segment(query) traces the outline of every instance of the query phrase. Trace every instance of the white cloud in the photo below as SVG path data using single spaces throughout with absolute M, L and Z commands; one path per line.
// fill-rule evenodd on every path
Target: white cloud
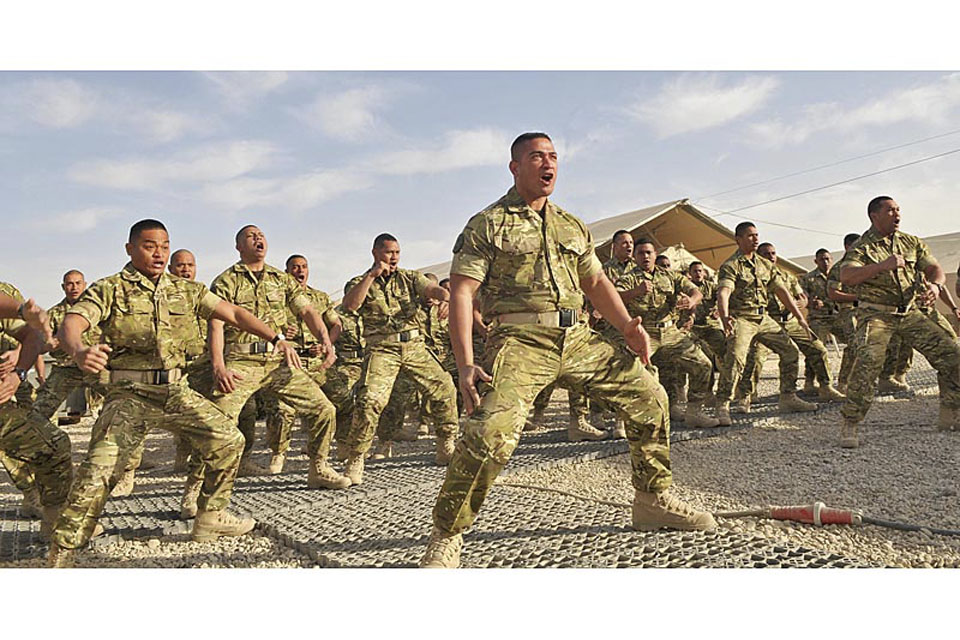
M 48 233 L 69 234 L 86 232 L 95 229 L 102 223 L 121 215 L 121 211 L 113 208 L 94 207 L 67 211 L 51 215 L 31 216 L 33 222 L 29 223 L 32 228 Z
M 508 163 L 509 157 L 507 150 L 512 141 L 511 137 L 501 131 L 488 128 L 448 131 L 441 140 L 425 148 L 415 148 L 385 152 L 363 163 L 364 167 L 374 172 L 389 175 L 409 175 L 423 173 L 437 173 L 481 166 L 493 166 Z
M 752 112 L 762 106 L 772 95 L 779 83 L 776 78 L 764 76 L 754 76 L 745 78 L 736 83 L 724 82 L 722 76 L 714 74 L 685 74 L 665 84 L 658 95 L 648 100 L 641 100 L 626 109 L 629 114 L 653 128 L 660 138 L 711 128 L 725 124 Z
M 866 127 L 887 126 L 912 121 L 937 125 L 945 125 L 951 123 L 951 116 L 960 103 L 960 73 L 953 73 L 928 84 L 916 86 L 897 93 L 888 94 L 851 108 L 846 108 L 836 103 L 818 103 L 804 106 L 800 116 L 786 123 L 780 119 L 770 120 L 756 124 L 752 128 L 758 141 L 769 146 L 802 143 L 814 134 L 831 131 L 847 133 Z
M 174 141 L 190 133 L 204 133 L 210 128 L 204 120 L 185 113 L 172 110 L 156 109 L 144 109 L 129 112 L 128 116 L 130 125 L 140 130 L 152 141 L 163 143 Z
M 127 190 L 157 190 L 174 183 L 197 183 L 228 180 L 268 166 L 276 156 L 276 149 L 272 144 L 262 141 L 238 141 L 219 145 L 208 145 L 172 155 L 164 159 L 94 160 L 75 165 L 68 170 L 68 178 L 79 183 L 94 186 Z
M 21 90 L 20 105 L 26 117 L 43 126 L 55 128 L 68 128 L 81 125 L 96 116 L 101 103 L 99 95 L 94 91 L 71 79 L 40 78 L 29 82 Z
M 245 108 L 250 102 L 278 89 L 288 81 L 288 73 L 281 71 L 252 71 L 246 72 L 236 71 L 228 72 L 204 72 L 202 75 L 214 84 L 230 106 L 240 109 Z
M 246 177 L 205 185 L 201 191 L 201 198 L 215 205 L 237 211 L 264 208 L 278 209 L 299 212 L 305 211 L 344 194 L 369 187 L 373 183 L 369 177 L 347 170 L 318 170 L 286 178 L 256 178 Z
M 385 106 L 387 99 L 387 93 L 382 87 L 368 86 L 348 90 L 334 95 L 319 94 L 311 104 L 293 110 L 294 115 L 308 125 L 335 139 L 350 141 L 355 141 L 370 137 L 382 127 L 380 119 L 376 112 Z

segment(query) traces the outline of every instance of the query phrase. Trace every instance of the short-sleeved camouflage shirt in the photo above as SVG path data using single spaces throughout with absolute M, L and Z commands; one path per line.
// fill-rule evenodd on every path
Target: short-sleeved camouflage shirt
M 171 369 L 184 366 L 188 343 L 196 336 L 197 317 L 208 320 L 221 300 L 202 284 L 163 272 L 156 284 L 128 263 L 120 273 L 99 280 L 88 287 L 79 301 L 67 310 L 66 315 L 75 314 L 86 319 L 92 327 L 100 327 L 103 341 L 114 349 L 109 357 L 108 368 L 140 370 Z
M 719 324 L 719 321 L 713 315 L 716 308 L 717 300 L 716 298 L 717 286 L 716 282 L 710 277 L 705 277 L 699 284 L 693 283 L 700 289 L 702 296 L 702 300 L 695 310 L 694 320 L 694 324 L 701 326 L 711 324 Z
M 18 318 L 5 318 L 0 320 L 0 354 L 16 349 L 20 343 L 14 336 L 26 323 L 22 320 Z M 12 297 L 18 302 L 23 303 L 25 300 L 20 291 L 13 285 L 9 283 L 0 282 L 0 291 Z
M 389 335 L 420 328 L 418 317 L 423 296 L 430 283 L 426 277 L 417 271 L 398 268 L 393 274 L 381 274 L 372 282 L 365 298 L 357 310 L 363 322 L 363 336 L 368 339 L 372 336 Z M 345 286 L 344 292 L 347 293 L 363 279 L 364 274 L 352 278 Z
M 785 283 L 772 262 L 755 253 L 753 258 L 747 258 L 739 249 L 722 264 L 718 272 L 717 289 L 726 288 L 731 290 L 729 301 L 729 313 L 738 315 L 759 314 L 758 309 L 765 309 L 778 288 L 785 287 Z
M 632 317 L 640 316 L 644 325 L 652 325 L 669 319 L 674 313 L 678 296 L 682 294 L 690 295 L 698 289 L 683 273 L 655 266 L 652 271 L 648 272 L 639 267 L 620 277 L 616 284 L 617 291 L 628 291 L 637 287 L 644 281 L 651 282 L 653 290 L 645 295 L 636 297 L 626 303 L 627 310 Z
M 880 263 L 895 253 L 903 256 L 906 264 L 903 268 L 882 272 L 852 288 L 861 302 L 895 306 L 905 306 L 910 304 L 915 298 L 922 285 L 918 274 L 928 266 L 938 264 L 925 241 L 918 237 L 896 231 L 891 235 L 883 237 L 872 225 L 850 249 L 844 259 L 845 266 L 857 267 Z
M 819 268 L 816 268 L 805 274 L 800 280 L 801 286 L 806 293 L 811 303 L 814 300 L 819 300 L 823 303 L 823 307 L 819 309 L 814 309 L 812 304 L 808 304 L 808 318 L 813 319 L 827 317 L 834 314 L 838 311 L 838 306 L 836 302 L 829 299 L 828 294 L 828 274 L 823 273 Z
M 310 301 L 300 284 L 290 275 L 269 265 L 264 265 L 264 269 L 258 274 L 250 270 L 248 266 L 238 261 L 215 278 L 211 286 L 211 291 L 217 296 L 250 312 L 264 322 L 271 330 L 282 333 L 287 321 L 287 311 L 297 316 L 310 305 Z M 224 344 L 260 342 L 262 338 L 227 324 L 224 328 Z
M 550 202 L 545 205 L 542 215 L 527 205 L 513 186 L 506 195 L 470 219 L 455 244 L 451 272 L 483 283 L 477 301 L 485 319 L 508 313 L 555 311 L 561 309 L 584 309 L 584 297 L 580 284 L 581 279 L 592 277 L 603 269 L 595 253 L 592 236 L 582 221 Z
M 603 271 L 610 281 L 615 284 L 620 277 L 638 267 L 636 262 L 631 258 L 623 262 L 621 262 L 614 257 L 602 264 Z
M 362 322 L 359 315 L 355 312 L 346 310 L 342 305 L 338 305 L 335 310 L 339 317 L 342 328 L 340 334 L 335 342 L 335 346 L 338 353 L 338 358 L 341 352 L 351 352 L 362 353 L 364 346 L 363 337 Z
M 320 315 L 327 329 L 338 322 L 339 317 L 334 310 L 329 296 L 325 292 L 306 286 L 303 291 L 309 300 L 310 306 Z M 295 346 L 300 349 L 308 348 L 319 342 L 310 330 L 304 320 L 287 309 L 286 316 L 286 325 L 297 327 L 297 333 L 292 341 Z
M 52 332 L 56 334 L 59 329 L 66 314 L 72 305 L 65 298 L 47 312 Z M 77 367 L 76 363 L 62 349 L 58 348 L 49 354 L 56 360 L 58 366 Z M 82 341 L 84 345 L 89 346 L 99 343 L 101 335 L 99 328 L 92 326 L 82 335 Z
M 778 266 L 774 265 L 775 269 L 784 283 L 786 289 L 795 300 L 804 294 L 804 292 L 797 278 L 791 274 L 785 271 Z M 770 295 L 767 309 L 768 313 L 774 316 L 781 316 L 788 312 L 775 295 Z

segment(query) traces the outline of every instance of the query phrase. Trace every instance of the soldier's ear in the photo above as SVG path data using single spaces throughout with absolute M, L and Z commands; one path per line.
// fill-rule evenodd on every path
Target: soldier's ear
M 125 249 L 126 253 L 128 256 L 132 256 L 132 253 L 134 248 L 132 243 L 128 242 L 126 243 L 125 244 Z
M 511 160 L 508 166 L 511 173 L 516 178 L 519 164 L 516 160 Z

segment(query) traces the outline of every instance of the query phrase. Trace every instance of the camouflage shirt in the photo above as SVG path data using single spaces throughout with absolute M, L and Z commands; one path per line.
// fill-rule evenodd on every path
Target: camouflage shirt
M 713 315 L 716 308 L 717 300 L 716 296 L 717 290 L 717 284 L 712 278 L 707 277 L 699 284 L 693 283 L 700 289 L 702 296 L 702 300 L 695 310 L 694 321 L 694 325 L 715 325 L 719 326 L 719 320 Z
M 778 266 L 774 265 L 774 268 L 784 283 L 785 287 L 792 297 L 796 300 L 804 294 L 803 290 L 797 278 L 791 274 L 787 273 Z M 769 314 L 776 317 L 781 317 L 789 312 L 775 295 L 770 295 L 767 308 Z
M 814 300 L 819 300 L 823 303 L 823 307 L 819 309 L 814 309 L 812 304 L 808 304 L 807 312 L 809 319 L 827 317 L 836 313 L 839 307 L 837 303 L 829 299 L 828 294 L 828 274 L 824 274 L 819 268 L 816 268 L 805 274 L 800 280 L 801 286 L 806 293 L 811 303 Z
M 847 265 L 847 259 L 849 254 L 845 253 L 841 260 L 834 264 L 829 271 L 827 275 L 827 290 L 839 291 L 844 293 L 848 293 L 840 281 L 840 270 Z M 852 309 L 854 303 L 852 302 L 836 302 L 839 309 Z
M 362 321 L 357 313 L 346 310 L 342 305 L 338 305 L 335 310 L 339 317 L 342 328 L 340 334 L 335 342 L 335 346 L 338 354 L 339 359 L 342 351 L 355 352 L 362 354 L 364 347 L 362 335 Z
M 307 297 L 311 306 L 321 317 L 328 330 L 339 321 L 328 294 L 308 286 L 302 289 Z M 299 349 L 306 349 L 319 342 L 319 339 L 314 336 L 303 319 L 293 314 L 288 307 L 286 311 L 286 325 L 297 327 L 297 333 L 291 342 Z
M 785 287 L 785 283 L 772 262 L 755 253 L 751 260 L 738 250 L 722 264 L 718 272 L 717 289 L 726 288 L 731 290 L 729 301 L 729 313 L 738 315 L 757 314 L 759 309 L 766 309 L 777 288 Z
M 614 257 L 602 264 L 602 269 L 610 281 L 615 284 L 620 277 L 629 272 L 637 268 L 637 263 L 631 258 L 624 262 L 619 261 Z
M 221 300 L 202 284 L 163 272 L 156 284 L 128 263 L 120 273 L 96 281 L 86 290 L 79 301 L 68 309 L 66 314 L 76 314 L 86 319 L 92 327 L 99 327 L 104 342 L 112 347 L 107 368 L 140 370 L 171 369 L 184 366 L 188 343 L 195 338 L 198 316 L 207 321 Z
M 918 274 L 929 266 L 938 264 L 925 241 L 917 237 L 896 231 L 890 236 L 882 237 L 872 225 L 853 246 L 844 258 L 845 266 L 857 267 L 880 263 L 895 253 L 903 256 L 906 265 L 902 268 L 880 273 L 852 288 L 861 302 L 895 306 L 906 306 L 912 302 L 921 288 L 922 284 Z
M 5 318 L 0 320 L 0 354 L 13 350 L 19 347 L 20 343 L 14 336 L 26 323 L 22 320 L 18 318 Z M 0 292 L 4 293 L 12 297 L 18 302 L 23 303 L 25 300 L 21 293 L 14 285 L 0 281 Z
M 644 325 L 649 326 L 670 319 L 676 309 L 677 297 L 682 294 L 690 295 L 699 289 L 682 273 L 655 266 L 651 273 L 638 268 L 626 273 L 616 282 L 617 291 L 628 291 L 637 287 L 644 281 L 650 282 L 654 289 L 645 295 L 638 296 L 626 303 L 627 310 L 632 317 L 640 316 Z
M 364 337 L 388 335 L 421 328 L 418 318 L 424 293 L 431 281 L 415 270 L 398 269 L 392 274 L 383 273 L 372 281 L 366 296 L 357 311 L 363 321 Z M 344 287 L 345 295 L 365 277 L 361 274 L 350 280 Z
M 264 269 L 258 275 L 241 262 L 237 262 L 215 278 L 211 286 L 211 291 L 216 295 L 250 312 L 261 320 L 272 330 L 280 334 L 287 323 L 287 311 L 298 317 L 302 311 L 310 305 L 310 301 L 300 285 L 292 276 L 269 265 L 264 264 Z M 231 325 L 224 325 L 224 344 L 260 342 L 261 338 Z
M 603 269 L 595 253 L 592 237 L 586 226 L 577 218 L 549 202 L 545 205 L 542 216 L 527 205 L 513 186 L 505 196 L 470 219 L 455 243 L 451 272 L 483 283 L 478 301 L 484 319 L 508 313 L 555 311 L 559 309 L 583 309 L 584 296 L 580 286 L 581 279 L 594 276 Z
M 59 329 L 66 314 L 72 305 L 65 298 L 47 312 L 52 332 L 56 334 Z M 58 348 L 50 353 L 59 366 L 77 367 L 76 363 L 62 349 Z M 101 336 L 100 330 L 96 327 L 92 325 L 82 336 L 82 341 L 84 345 L 89 346 L 99 343 Z

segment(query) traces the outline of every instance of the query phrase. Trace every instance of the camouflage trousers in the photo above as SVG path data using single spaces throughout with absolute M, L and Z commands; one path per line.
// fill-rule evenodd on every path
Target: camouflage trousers
M 780 393 L 794 393 L 796 389 L 796 381 L 799 371 L 799 351 L 789 336 L 777 322 L 767 314 L 760 316 L 733 316 L 733 335 L 728 339 L 726 354 L 720 372 L 717 394 L 718 402 L 729 402 L 733 397 L 733 392 L 739 383 L 745 367 L 751 344 L 755 340 L 770 348 L 779 355 L 780 381 Z
M 185 436 L 206 469 L 198 502 L 199 511 L 217 511 L 227 508 L 237 472 L 243 443 L 242 437 L 228 418 L 209 401 L 188 386 L 184 378 L 176 383 L 165 385 L 150 385 L 125 381 L 109 385 L 104 407 L 94 427 L 87 455 L 79 468 L 66 507 L 61 514 L 52 538 L 55 543 L 66 549 L 80 548 L 87 543 L 116 480 L 115 470 L 121 468 L 154 427 Z
M 571 418 L 576 418 L 580 416 L 586 417 L 589 413 L 590 407 L 590 400 L 584 395 L 579 393 L 574 390 L 568 389 L 568 405 Z M 555 383 L 551 383 L 544 388 L 535 398 L 533 402 L 534 411 L 538 413 L 542 413 L 548 405 L 551 397 L 553 393 L 559 385 Z
M 28 477 L 32 483 L 18 489 L 24 490 L 29 489 L 34 481 L 38 486 L 42 505 L 59 505 L 65 501 L 72 479 L 71 444 L 67 434 L 35 412 L 12 401 L 0 405 L 0 451 L 5 459 L 22 472 L 20 477 Z
M 415 413 L 414 419 L 420 424 L 427 420 L 429 415 L 428 404 L 422 396 L 410 375 L 404 371 L 397 375 L 386 406 L 380 416 L 376 432 L 381 441 L 392 441 L 403 426 L 408 412 Z
M 264 394 L 261 400 L 264 405 L 264 412 L 266 416 L 267 440 L 268 447 L 275 454 L 284 454 L 289 450 L 291 439 L 292 428 L 298 417 L 298 412 L 293 408 L 280 400 L 280 397 L 274 394 Z M 319 358 L 301 358 L 304 372 L 322 389 L 328 378 L 328 372 L 320 366 L 324 361 Z M 304 425 L 309 423 L 309 416 L 305 416 L 301 421 Z M 241 432 L 247 433 L 242 427 Z M 328 395 L 328 400 L 332 401 Z
M 438 434 L 457 434 L 458 420 L 454 385 L 451 377 L 443 368 L 433 353 L 429 351 L 422 340 L 415 339 L 408 342 L 385 342 L 369 347 L 365 356 L 360 378 L 355 389 L 355 406 L 351 428 L 345 442 L 348 451 L 354 454 L 361 454 L 370 449 L 382 413 L 388 404 L 397 376 L 406 373 L 428 401 L 437 409 L 431 417 Z
M 634 355 L 621 346 L 608 342 L 582 322 L 568 329 L 539 327 L 532 325 L 502 325 L 491 332 L 481 365 L 493 378 L 491 384 L 480 384 L 481 404 L 464 423 L 464 432 L 457 444 L 433 511 L 433 521 L 438 528 L 449 533 L 461 533 L 473 523 L 489 490 L 517 446 L 533 400 L 544 387 L 555 382 L 615 407 L 619 418 L 624 420 L 631 458 L 633 487 L 642 492 L 659 492 L 668 488 L 672 481 L 669 447 L 669 420 L 668 401 L 665 391 Z
M 900 335 L 893 335 L 888 345 L 880 374 L 880 378 L 900 377 L 906 374 L 912 366 L 914 354 L 914 348 L 909 344 L 906 336 Z
M 338 444 L 344 442 L 349 432 L 355 405 L 354 388 L 361 375 L 362 367 L 362 360 L 351 360 L 338 360 L 334 367 L 327 371 L 327 379 L 322 388 L 324 392 L 336 408 L 336 429 L 335 438 Z
M 720 369 L 725 357 L 727 340 L 722 328 L 718 325 L 710 323 L 701 325 L 692 325 L 691 334 L 706 356 L 710 359 L 712 366 L 710 377 L 709 387 L 712 391 L 715 386 L 716 374 Z
M 862 421 L 868 410 L 872 401 L 889 342 L 896 336 L 909 340 L 909 344 L 923 355 L 937 372 L 940 385 L 940 403 L 946 407 L 960 408 L 960 344 L 933 319 L 915 308 L 901 315 L 862 308 L 858 309 L 857 357 L 847 390 L 847 399 L 840 411 L 846 420 L 856 422 Z
M 811 367 L 818 383 L 822 386 L 831 385 L 831 379 L 827 363 L 827 351 L 825 346 L 819 338 L 811 338 L 792 315 L 786 322 L 781 324 L 782 330 L 797 347 L 804 356 L 806 364 Z M 753 394 L 757 387 L 764 363 L 771 350 L 758 341 L 753 341 L 740 380 L 736 388 L 736 396 L 742 398 L 748 398 Z
M 682 374 L 687 374 L 689 378 L 689 399 L 694 402 L 702 401 L 710 392 L 710 377 L 713 364 L 691 337 L 674 326 L 659 328 L 647 328 L 650 337 L 651 363 L 657 367 L 662 376 L 661 382 L 667 393 L 671 403 L 677 402 L 678 383 L 672 382 Z
M 264 398 L 275 398 L 306 419 L 305 424 L 308 434 L 308 453 L 312 459 L 318 456 L 325 460 L 329 454 L 330 444 L 335 427 L 335 408 L 318 386 L 304 370 L 291 368 L 275 354 L 266 354 L 226 358 L 226 367 L 243 377 L 237 381 L 233 392 L 224 393 L 215 387 L 211 371 L 191 379 L 191 386 L 198 390 L 203 389 L 204 393 L 238 428 L 244 438 L 244 455 L 250 451 L 254 443 L 256 410 L 246 406 L 252 396 L 259 390 Z M 188 484 L 202 476 L 202 466 L 191 457 L 188 473 Z M 244 411 L 246 415 L 243 425 L 238 422 Z
M 856 355 L 855 343 L 856 321 L 852 311 L 841 310 L 836 314 L 808 319 L 808 323 L 813 333 L 826 345 L 831 334 L 837 342 L 845 345 L 842 355 L 840 367 L 837 377 L 837 384 L 845 386 L 848 382 Z M 804 367 L 805 379 L 811 381 L 815 379 L 816 375 L 811 362 L 807 360 Z

